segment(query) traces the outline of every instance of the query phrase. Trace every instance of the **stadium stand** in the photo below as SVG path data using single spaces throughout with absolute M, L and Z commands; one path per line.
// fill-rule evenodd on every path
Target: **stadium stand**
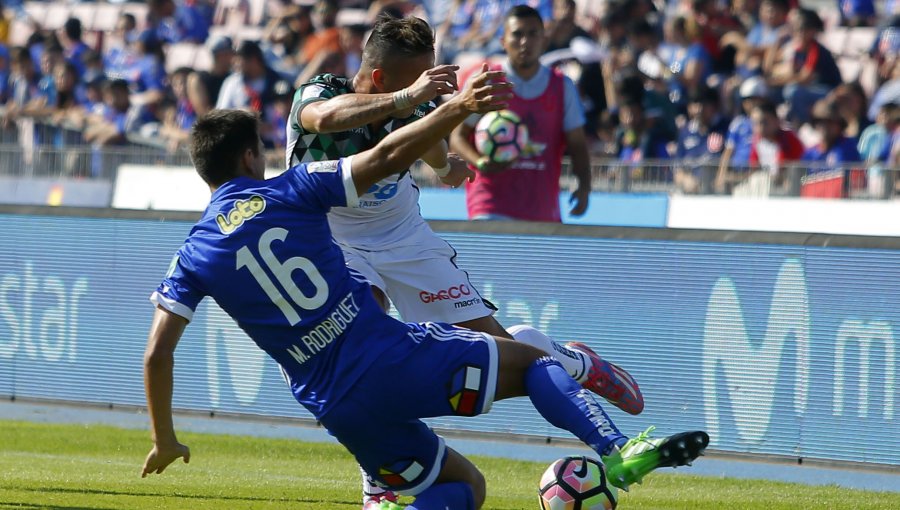
M 762 76 L 785 128 L 793 129 L 811 152 L 830 154 L 808 114 L 818 101 L 842 101 L 837 110 L 850 108 L 835 85 L 858 83 L 866 95 L 852 108 L 863 113 L 846 134 L 855 137 L 876 121 L 874 114 L 882 105 L 900 102 L 900 38 L 896 13 L 886 11 L 898 2 L 877 2 L 879 26 L 843 26 L 837 3 L 824 0 L 766 0 L 738 2 L 703 0 L 389 0 L 337 0 L 339 30 L 371 26 L 379 13 L 424 16 L 438 33 L 439 57 L 459 64 L 463 72 L 502 51 L 496 41 L 502 30 L 490 32 L 511 5 L 529 2 L 545 17 L 548 32 L 571 7 L 580 35 L 547 58 L 577 82 L 588 113 L 588 129 L 594 161 L 594 184 L 599 189 L 778 195 L 816 195 L 806 183 L 814 174 L 801 159 L 763 168 L 751 164 L 744 151 L 731 152 L 732 179 L 724 186 L 714 185 L 720 147 L 712 143 L 696 161 L 676 161 L 679 131 L 689 122 L 687 99 L 701 86 L 719 91 L 719 116 L 738 130 L 728 136 L 750 147 L 757 142 L 748 112 L 742 111 L 738 88 L 751 76 Z M 4 11 L 9 37 L 0 43 L 0 100 L 3 104 L 2 150 L 7 152 L 48 151 L 94 154 L 73 159 L 85 162 L 80 169 L 40 166 L 61 159 L 5 155 L 33 163 L 3 167 L 0 172 L 111 178 L 120 161 L 167 160 L 183 156 L 195 104 L 172 90 L 172 74 L 189 69 L 203 79 L 216 67 L 208 41 L 229 37 L 235 50 L 247 41 L 259 44 L 269 65 L 288 85 L 324 69 L 352 75 L 341 57 L 308 60 L 302 57 L 303 42 L 319 29 L 319 0 L 156 0 L 148 2 L 106 2 L 30 1 Z M 842 197 L 892 197 L 895 190 L 875 189 L 859 178 L 833 164 Z M 895 168 L 900 155 L 899 133 L 878 131 L 887 142 L 882 155 L 846 167 L 883 170 Z M 116 112 L 104 92 L 115 78 L 127 81 L 130 100 Z M 89 51 L 73 48 L 62 33 L 68 19 L 79 19 Z M 68 60 L 81 70 L 70 99 L 57 82 Z M 704 185 L 681 190 L 673 176 L 679 168 L 692 168 Z M 795 27 L 811 12 L 822 28 L 804 43 Z M 84 137 L 103 127 L 116 130 L 117 136 L 102 137 L 102 142 Z M 682 80 L 694 63 L 703 63 L 699 82 Z M 259 106 L 272 132 L 280 118 L 269 119 L 273 104 Z M 126 33 L 117 29 L 126 15 L 133 16 L 136 27 Z M 121 155 L 99 165 L 99 154 L 114 149 Z M 275 162 L 282 136 L 267 140 Z M 25 76 L 25 51 L 36 71 Z M 784 18 L 772 19 L 771 11 L 783 5 Z M 641 83 L 640 87 L 621 91 L 623 83 Z M 95 65 L 84 67 L 83 58 L 94 58 Z M 677 26 L 683 36 L 677 38 L 671 27 Z M 425 177 L 423 185 L 437 184 Z

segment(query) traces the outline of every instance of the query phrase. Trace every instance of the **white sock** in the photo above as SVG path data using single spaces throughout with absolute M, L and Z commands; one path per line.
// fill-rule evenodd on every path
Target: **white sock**
M 381 495 L 386 492 L 384 489 L 374 484 L 370 476 L 369 476 L 361 466 L 359 467 L 362 477 L 363 503 L 367 502 L 370 498 Z
M 581 385 L 587 378 L 590 362 L 583 353 L 566 347 L 535 328 L 525 325 L 516 325 L 506 329 L 516 341 L 539 349 L 552 356 L 561 363 L 564 369 Z

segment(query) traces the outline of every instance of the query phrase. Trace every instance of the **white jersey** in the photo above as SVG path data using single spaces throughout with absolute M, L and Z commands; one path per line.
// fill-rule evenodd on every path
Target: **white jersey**
M 375 250 L 409 243 L 410 233 L 425 223 L 418 208 L 419 193 L 408 171 L 380 181 L 360 196 L 359 207 L 334 207 L 328 214 L 328 220 L 335 240 L 342 244 L 365 250 Z M 312 102 L 323 101 L 339 95 L 353 92 L 350 80 L 325 73 L 316 77 L 299 88 L 295 94 L 291 111 L 286 128 L 287 136 L 286 162 L 288 167 L 304 162 L 338 159 L 358 153 L 373 147 L 389 133 L 420 118 L 435 108 L 432 102 L 419 106 L 410 117 L 403 119 L 391 119 L 375 133 L 369 125 L 337 133 L 306 133 L 296 120 L 301 109 Z

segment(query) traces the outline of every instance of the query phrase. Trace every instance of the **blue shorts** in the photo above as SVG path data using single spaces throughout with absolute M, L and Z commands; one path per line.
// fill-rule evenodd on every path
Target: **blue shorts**
M 365 373 L 345 397 L 320 418 L 321 424 L 346 447 L 370 476 L 375 484 L 402 494 L 415 495 L 428 488 L 436 479 L 446 459 L 447 454 L 443 439 L 436 435 L 420 418 L 441 416 L 474 416 L 487 412 L 493 403 L 497 383 L 498 359 L 496 343 L 492 336 L 440 323 L 411 324 L 408 340 L 385 352 Z

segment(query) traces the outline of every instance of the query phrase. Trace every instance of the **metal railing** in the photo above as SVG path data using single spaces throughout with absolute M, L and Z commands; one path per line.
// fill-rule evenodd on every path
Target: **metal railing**
M 719 161 L 657 160 L 635 163 L 604 159 L 593 159 L 591 165 L 592 190 L 623 193 L 634 192 L 662 192 L 707 195 L 729 195 L 747 197 L 769 197 L 773 196 L 874 199 L 891 199 L 897 194 L 897 168 L 890 168 L 881 163 L 858 162 L 835 164 L 801 161 L 786 163 L 777 169 L 746 166 L 742 167 L 730 166 L 726 174 L 719 176 Z M 562 188 L 573 187 L 577 181 L 571 170 L 570 161 L 563 161 Z
M 776 171 L 754 167 L 730 167 L 724 179 L 719 174 L 719 163 L 715 160 L 654 160 L 631 162 L 594 157 L 591 163 L 592 190 L 619 193 L 674 193 L 760 197 L 769 196 L 888 199 L 897 195 L 897 169 L 887 167 L 882 163 L 855 163 L 832 165 L 816 162 L 796 162 L 785 164 Z M 118 145 L 92 145 L 85 143 L 80 127 L 43 119 L 24 117 L 0 127 L 0 176 L 58 178 L 83 178 L 115 180 L 119 166 L 126 164 L 161 166 L 192 166 L 186 147 L 171 148 L 162 137 L 155 136 L 153 126 L 128 135 L 126 143 Z M 410 170 L 420 187 L 441 187 L 441 183 L 428 166 L 420 163 Z M 568 158 L 564 158 L 561 185 L 563 189 L 574 187 L 576 181 Z M 283 148 L 267 152 L 268 167 L 274 170 L 284 168 Z

